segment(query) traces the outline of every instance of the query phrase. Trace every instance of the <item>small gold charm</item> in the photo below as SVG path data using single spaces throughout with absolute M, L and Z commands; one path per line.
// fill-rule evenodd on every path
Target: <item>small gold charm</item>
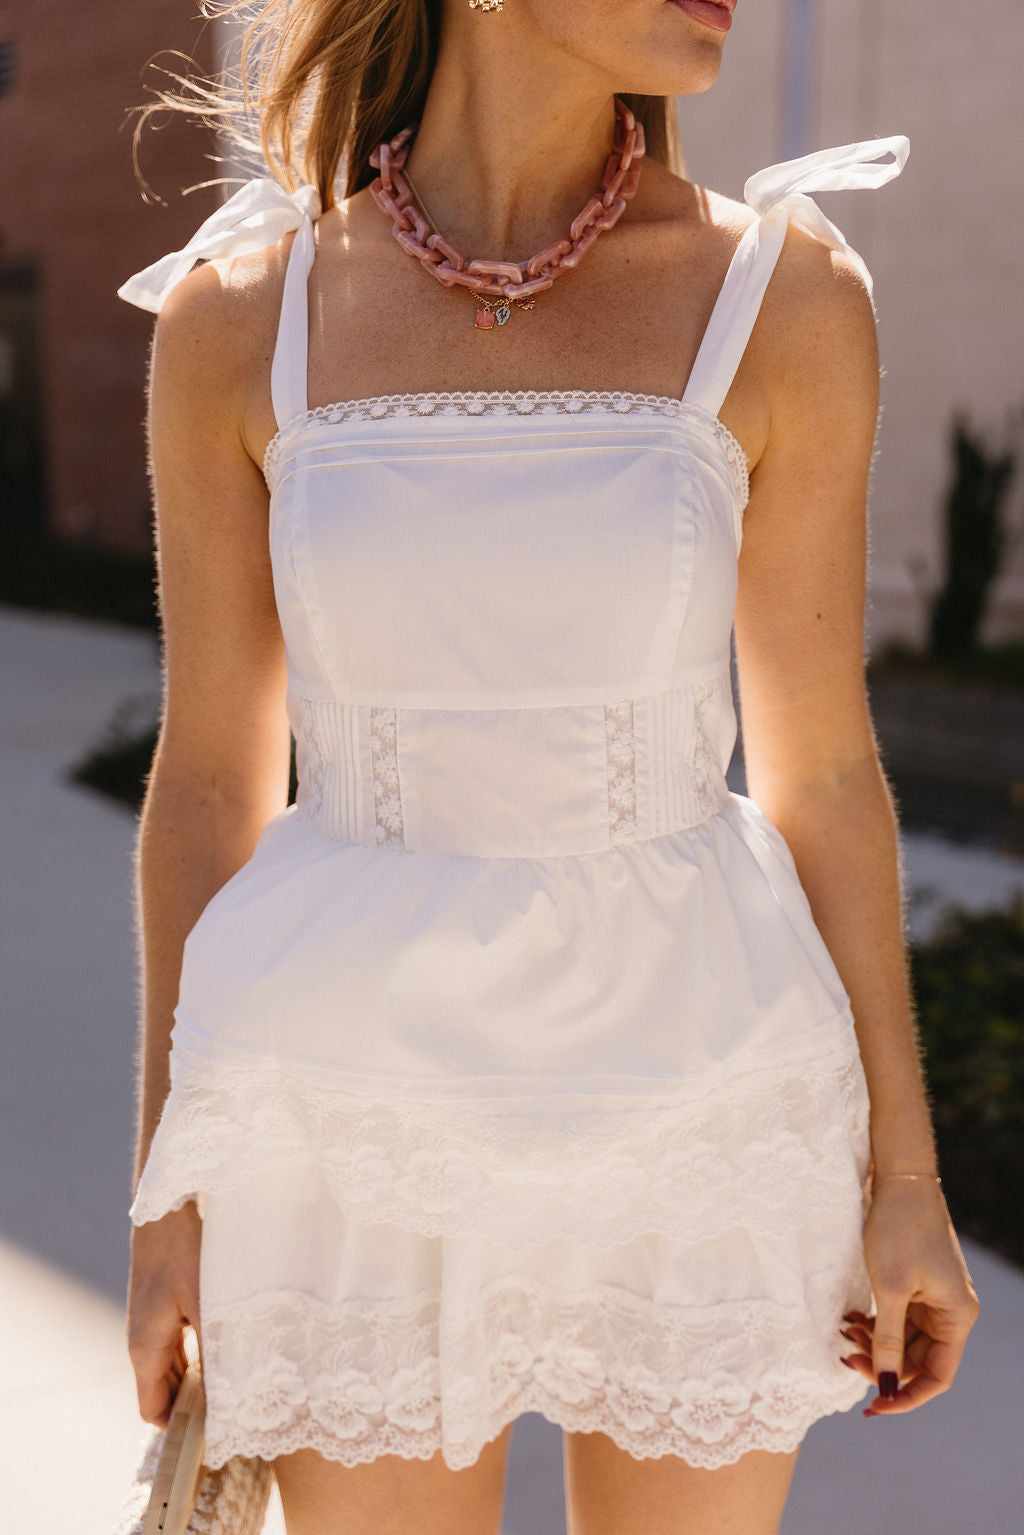
M 469 0 L 470 8 L 476 10 L 501 12 L 503 7 L 503 0 Z

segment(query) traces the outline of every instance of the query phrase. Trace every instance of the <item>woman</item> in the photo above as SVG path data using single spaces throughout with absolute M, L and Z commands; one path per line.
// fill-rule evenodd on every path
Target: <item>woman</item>
M 978 1304 L 942 1195 L 908 996 L 894 814 L 866 706 L 862 653 L 866 488 L 877 414 L 878 362 L 868 273 L 805 193 L 885 182 L 903 165 L 905 139 L 849 146 L 753 177 L 743 207 L 674 174 L 670 100 L 714 83 L 734 8 L 695 0 L 317 0 L 298 8 L 276 0 L 253 23 L 266 68 L 254 100 L 274 178 L 249 183 L 179 252 L 125 284 L 122 296 L 158 311 L 149 400 L 166 667 L 165 711 L 140 834 L 146 1041 L 128 1328 L 143 1417 L 163 1424 L 180 1374 L 182 1325 L 202 1321 L 210 1464 L 242 1451 L 274 1461 L 290 1533 L 497 1531 L 510 1423 L 530 1408 L 563 1425 L 573 1535 L 777 1530 L 800 1442 L 810 1423 L 879 1387 L 871 1417 L 914 1410 L 951 1384 Z M 749 799 L 723 779 L 735 737 L 728 650 L 735 620 Z M 290 723 L 298 743 L 299 803 L 286 810 Z M 332 195 L 341 151 L 348 151 L 346 196 Z

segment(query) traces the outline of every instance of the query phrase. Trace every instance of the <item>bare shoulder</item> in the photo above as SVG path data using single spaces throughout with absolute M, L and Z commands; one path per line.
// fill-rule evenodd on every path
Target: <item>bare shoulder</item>
M 748 347 L 749 367 L 768 405 L 768 426 L 760 455 L 752 466 L 752 501 L 747 516 L 748 527 L 775 525 L 792 530 L 801 496 L 793 497 L 794 486 L 805 487 L 802 505 L 813 509 L 818 531 L 830 528 L 837 539 L 861 526 L 871 458 L 877 430 L 880 378 L 876 325 L 871 295 L 855 260 L 791 224 Z
M 244 347 L 246 340 L 263 329 L 273 329 L 284 279 L 288 253 L 293 236 L 291 232 L 272 245 L 251 253 L 215 258 L 198 265 L 169 291 L 157 321 L 160 328 L 191 339 L 194 344 L 206 344 L 219 351 L 228 343 L 231 356 Z
M 171 289 L 156 320 L 151 388 L 159 384 L 187 416 L 236 431 L 247 446 L 254 417 L 262 408 L 269 410 L 269 376 L 288 254 L 293 235 L 289 233 L 274 245 L 245 255 L 213 259 L 195 268 Z
M 834 346 L 838 353 L 858 352 L 872 356 L 875 350 L 876 332 L 872 300 L 860 269 L 846 253 L 835 250 L 813 235 L 791 224 L 788 229 L 783 249 L 766 292 L 758 326 L 781 349 L 780 356 L 792 355 L 792 349 L 811 346 L 818 350 Z M 735 246 L 758 215 L 749 205 L 708 188 L 694 186 L 692 192 L 707 224 Z
M 878 381 L 877 333 L 872 299 L 860 269 L 847 253 L 835 250 L 802 229 L 791 225 L 768 289 L 752 345 L 777 402 L 812 397 L 825 388 L 833 399 L 875 410 Z

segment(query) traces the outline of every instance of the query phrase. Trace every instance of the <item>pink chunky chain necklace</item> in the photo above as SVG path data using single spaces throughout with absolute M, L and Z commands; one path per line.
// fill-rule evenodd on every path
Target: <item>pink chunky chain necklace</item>
M 551 287 L 556 279 L 575 268 L 603 231 L 614 227 L 638 187 L 645 146 L 644 129 L 629 108 L 615 97 L 616 124 L 612 150 L 605 165 L 600 190 L 591 197 L 572 222 L 567 234 L 525 262 L 476 259 L 469 261 L 442 237 L 403 172 L 416 126 L 407 126 L 389 142 L 382 143 L 370 154 L 370 164 L 381 172 L 368 189 L 378 207 L 392 218 L 392 232 L 399 245 L 447 288 L 463 288 L 483 301 L 475 316 L 475 327 L 486 330 L 507 324 L 513 307 L 533 309 L 535 295 Z

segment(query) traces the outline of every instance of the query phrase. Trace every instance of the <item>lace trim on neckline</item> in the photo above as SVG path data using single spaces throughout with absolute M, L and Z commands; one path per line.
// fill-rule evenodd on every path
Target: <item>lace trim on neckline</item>
M 522 391 L 460 391 L 418 392 L 366 397 L 312 407 L 284 424 L 267 443 L 261 469 L 268 485 L 279 458 L 285 436 L 297 427 L 318 420 L 334 424 L 350 421 L 372 421 L 398 418 L 558 415 L 571 416 L 590 413 L 641 414 L 670 418 L 686 418 L 693 415 L 710 424 L 731 472 L 742 512 L 749 498 L 749 465 L 742 445 L 721 419 L 695 403 L 671 396 L 660 396 L 626 391 L 530 390 Z

